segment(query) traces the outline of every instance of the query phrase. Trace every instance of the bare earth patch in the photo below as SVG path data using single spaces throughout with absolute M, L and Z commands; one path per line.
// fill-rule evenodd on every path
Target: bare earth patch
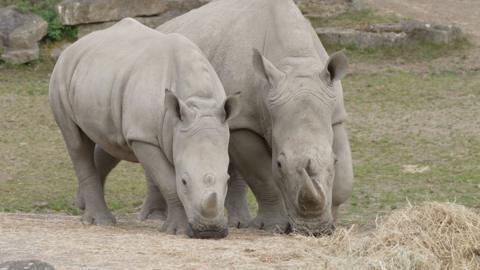
M 301 269 L 351 269 L 353 264 L 358 269 L 476 269 L 480 266 L 480 215 L 462 206 L 451 204 L 427 203 L 418 206 L 394 211 L 377 225 L 375 230 L 368 232 L 345 228 L 338 229 L 333 236 L 318 238 L 298 236 L 273 235 L 251 230 L 232 230 L 229 236 L 222 240 L 197 240 L 179 236 L 169 236 L 157 231 L 157 223 L 140 223 L 131 219 L 120 219 L 119 225 L 115 227 L 83 226 L 76 217 L 55 215 L 0 214 L 0 261 L 40 259 L 59 269 Z

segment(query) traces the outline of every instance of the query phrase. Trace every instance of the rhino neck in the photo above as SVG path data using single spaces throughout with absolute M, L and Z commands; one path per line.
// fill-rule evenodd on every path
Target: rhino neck
M 262 134 L 270 149 L 272 149 L 272 123 L 270 113 L 264 101 L 265 99 L 264 94 L 259 94 L 257 97 L 257 104 L 260 126 Z M 264 93 L 267 91 L 261 91 L 258 93 L 262 92 Z M 264 88 L 269 86 L 264 85 Z

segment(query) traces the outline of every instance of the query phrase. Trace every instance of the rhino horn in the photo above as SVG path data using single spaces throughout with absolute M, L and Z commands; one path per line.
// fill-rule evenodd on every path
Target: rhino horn
M 310 176 L 306 169 L 303 169 L 303 173 L 304 183 L 300 190 L 298 197 L 299 206 L 303 209 L 319 209 L 323 208 L 323 203 L 324 197 L 321 188 L 316 186 Z
M 202 203 L 202 215 L 209 217 L 216 215 L 217 206 L 218 202 L 218 197 L 216 192 L 213 192 L 206 196 Z

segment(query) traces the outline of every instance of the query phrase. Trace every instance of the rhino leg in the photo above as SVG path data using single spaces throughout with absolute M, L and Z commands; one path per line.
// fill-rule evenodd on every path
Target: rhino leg
M 285 232 L 288 227 L 288 220 L 284 204 L 279 190 L 273 180 L 271 155 L 265 141 L 259 136 L 251 131 L 243 130 L 231 132 L 229 151 L 233 162 L 241 174 L 247 181 L 258 202 L 258 212 L 256 217 L 250 222 L 249 226 L 275 232 Z
M 337 159 L 335 166 L 335 174 L 332 198 L 332 213 L 336 219 L 339 206 L 349 199 L 351 195 L 354 181 L 350 146 L 346 130 L 345 125 L 342 123 L 333 126 L 334 135 L 333 150 Z
M 140 220 L 153 219 L 158 219 L 165 220 L 167 216 L 166 209 L 166 203 L 159 189 L 155 184 L 154 179 L 145 172 L 146 178 L 147 188 L 147 192 L 146 197 L 141 207 L 141 210 L 138 216 Z
M 105 182 L 108 175 L 118 164 L 120 160 L 115 158 L 102 149 L 99 145 L 95 145 L 94 156 L 94 160 L 96 169 L 99 174 L 102 184 L 102 189 L 104 189 Z M 78 189 L 77 194 L 76 201 L 76 205 L 79 209 L 84 210 L 85 208 L 85 202 L 83 198 L 80 194 L 80 189 Z
M 176 190 L 176 182 L 174 169 L 163 153 L 161 149 L 156 146 L 150 144 L 139 142 L 133 142 L 132 145 L 134 151 L 137 158 L 144 168 L 147 175 L 151 176 L 153 181 L 159 189 L 163 198 L 164 198 L 167 206 L 167 217 L 161 229 L 163 231 L 169 234 L 185 234 L 188 227 L 188 221 L 182 204 L 178 197 Z
M 94 151 L 95 145 L 80 129 L 75 123 L 66 117 L 57 115 L 56 116 L 66 144 L 69 154 L 71 158 L 78 181 L 79 197 L 81 197 L 85 204 L 85 212 L 82 218 L 82 223 L 102 225 L 112 225 L 116 223 L 115 218 L 108 209 L 104 197 L 101 177 L 95 166 L 94 157 Z
M 247 191 L 247 185 L 233 165 L 232 164 L 229 168 L 230 179 L 229 183 L 225 202 L 225 206 L 228 212 L 228 225 L 231 227 L 243 228 L 248 227 L 248 225 L 252 219 L 250 213 L 246 197 Z

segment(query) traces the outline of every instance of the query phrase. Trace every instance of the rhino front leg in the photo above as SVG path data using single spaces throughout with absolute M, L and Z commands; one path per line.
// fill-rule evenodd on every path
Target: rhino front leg
M 102 184 L 102 190 L 104 190 L 106 179 L 108 175 L 118 164 L 120 160 L 115 158 L 109 154 L 105 151 L 97 144 L 94 151 L 94 158 L 95 166 L 100 177 Z M 85 208 L 85 202 L 83 198 L 80 194 L 80 189 L 78 189 L 75 204 L 79 209 L 84 210 Z
M 185 234 L 187 230 L 188 224 L 187 218 L 182 204 L 177 195 L 175 175 L 174 169 L 160 148 L 150 144 L 139 142 L 133 142 L 132 145 L 134 151 L 137 158 L 144 168 L 147 175 L 151 176 L 154 182 L 158 187 L 162 196 L 165 200 L 167 207 L 167 217 L 161 229 L 163 231 L 169 234 Z
M 337 218 L 338 210 L 339 206 L 349 199 L 352 192 L 354 180 L 352 162 L 350 146 L 346 129 L 344 124 L 341 123 L 333 126 L 334 135 L 333 150 L 337 159 L 335 166 L 335 174 L 332 198 L 332 213 L 335 219 Z
M 228 225 L 232 227 L 243 228 L 248 227 L 248 225 L 252 219 L 250 213 L 246 197 L 247 193 L 247 185 L 233 165 L 232 163 L 229 168 L 230 179 L 227 193 L 225 202 L 225 206 L 228 212 Z
M 252 190 L 258 202 L 258 212 L 256 217 L 250 222 L 250 226 L 274 232 L 285 232 L 288 227 L 288 220 L 284 204 L 279 190 L 273 180 L 271 155 L 265 142 L 261 137 L 251 131 L 243 130 L 231 132 L 229 151 L 233 162 Z
M 165 220 L 167 216 L 166 207 L 166 203 L 159 189 L 155 184 L 154 179 L 145 173 L 146 177 L 147 191 L 146 197 L 142 205 L 141 210 L 138 216 L 140 220 L 153 219 L 158 219 Z

